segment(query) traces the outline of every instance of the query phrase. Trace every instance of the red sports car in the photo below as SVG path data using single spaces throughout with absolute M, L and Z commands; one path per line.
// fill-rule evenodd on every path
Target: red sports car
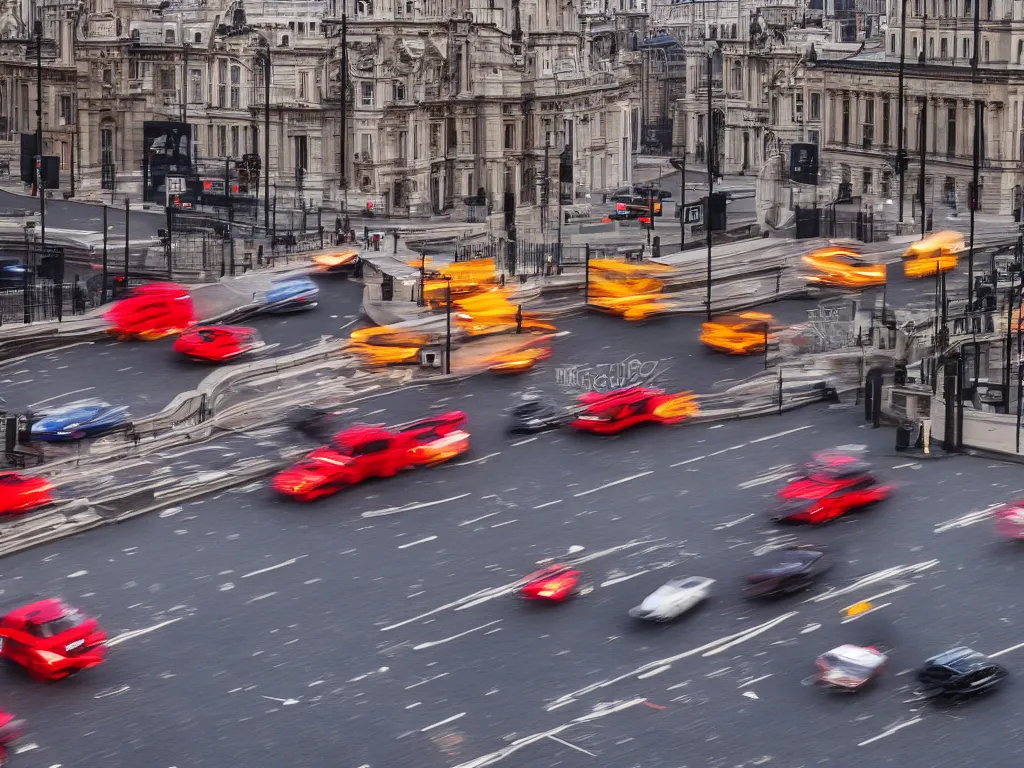
M 52 502 L 53 485 L 43 477 L 24 475 L 13 472 L 2 472 L 0 476 L 0 515 L 7 515 L 24 514 Z
M 579 412 L 572 424 L 576 429 L 603 435 L 616 434 L 641 423 L 676 424 L 699 412 L 696 399 L 691 393 L 668 393 L 660 389 L 641 387 L 631 387 L 604 393 L 591 392 L 581 395 L 577 400 Z
M 0 619 L 0 658 L 7 659 L 25 668 L 32 677 L 44 681 L 55 681 L 100 664 L 104 661 L 106 634 L 94 619 L 87 617 L 58 599 L 44 599 L 15 608 Z
M 199 326 L 185 332 L 174 342 L 174 350 L 196 361 L 216 363 L 228 362 L 266 346 L 254 328 L 231 326 Z
M 194 323 L 193 306 L 188 287 L 172 283 L 149 283 L 134 288 L 112 306 L 104 315 L 110 324 L 108 331 L 122 339 L 155 340 L 184 331 Z
M 271 486 L 276 492 L 303 501 L 312 501 L 372 477 L 390 477 L 405 469 L 439 464 L 469 451 L 470 435 L 462 429 L 467 416 L 459 410 L 445 414 L 394 427 L 379 425 L 357 425 L 338 433 L 329 445 L 316 449 L 296 464 L 275 476 Z
M 815 455 L 801 474 L 793 478 L 777 494 L 777 502 L 771 513 L 772 519 L 781 522 L 816 524 L 828 522 L 849 512 L 861 509 L 885 500 L 891 495 L 892 486 L 881 482 L 876 478 L 870 465 L 857 457 L 831 452 L 824 452 Z
M 16 718 L 14 715 L 0 710 L 0 765 L 3 765 L 7 755 L 7 749 L 11 744 L 24 735 L 25 729 L 25 722 Z
M 559 603 L 578 593 L 582 572 L 570 566 L 561 564 L 554 564 L 532 574 L 526 578 L 525 584 L 518 589 L 516 594 L 524 599 Z

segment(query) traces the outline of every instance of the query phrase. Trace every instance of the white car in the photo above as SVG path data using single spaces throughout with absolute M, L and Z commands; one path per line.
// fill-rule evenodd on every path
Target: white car
M 671 580 L 649 595 L 641 604 L 630 611 L 629 615 L 634 618 L 653 621 L 668 621 L 678 617 L 709 597 L 714 580 L 702 577 L 686 577 L 684 578 Z

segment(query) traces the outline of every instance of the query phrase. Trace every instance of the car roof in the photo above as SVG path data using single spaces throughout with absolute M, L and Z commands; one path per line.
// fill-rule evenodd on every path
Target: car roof
M 927 660 L 929 665 L 943 666 L 961 670 L 967 669 L 989 661 L 985 655 L 965 646 L 960 646 L 944 652 Z
M 58 598 L 18 598 L 12 597 L 5 608 L 4 615 L 9 618 L 26 621 L 35 624 L 39 624 L 58 619 L 66 614 L 69 607 Z

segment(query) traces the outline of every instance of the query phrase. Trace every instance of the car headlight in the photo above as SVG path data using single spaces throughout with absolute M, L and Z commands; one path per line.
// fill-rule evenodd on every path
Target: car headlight
M 64 657 L 58 654 L 49 651 L 41 650 L 37 650 L 36 652 L 42 660 L 43 659 L 47 664 L 57 663 L 64 660 Z

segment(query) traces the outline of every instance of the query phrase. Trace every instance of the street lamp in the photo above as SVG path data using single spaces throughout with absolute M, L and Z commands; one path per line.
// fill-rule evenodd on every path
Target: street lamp
M 347 189 L 348 191 L 346 145 L 348 120 L 347 111 L 348 89 L 347 23 L 347 14 L 343 11 L 341 27 L 341 59 L 339 69 L 340 93 L 340 133 L 339 182 L 343 197 L 342 210 L 347 212 Z
M 706 144 L 707 158 L 708 194 L 705 209 L 705 223 L 707 254 L 707 271 L 706 306 L 707 320 L 711 322 L 712 316 L 712 227 L 711 216 L 715 166 L 713 158 L 717 149 L 713 131 L 713 104 L 712 75 L 714 55 L 718 48 L 718 41 L 706 41 L 705 46 L 707 61 L 707 139 Z
M 983 138 L 984 102 L 975 97 L 974 106 L 973 154 L 972 168 L 973 178 L 969 193 L 970 221 L 970 240 L 968 262 L 968 301 L 967 308 L 969 313 L 973 313 L 974 297 L 975 218 L 979 202 L 979 170 Z M 973 39 L 971 65 L 972 69 L 972 89 L 976 94 L 979 77 L 979 49 L 981 44 L 980 27 L 980 3 L 975 2 L 973 22 Z
M 271 77 L 271 56 L 269 43 L 266 38 L 261 36 L 258 42 L 257 56 L 263 67 L 264 94 L 265 98 L 264 111 L 264 155 L 261 169 L 264 175 L 264 228 L 268 234 L 270 230 L 270 203 L 269 186 L 270 170 L 269 166 L 270 148 L 270 99 Z
M 445 276 L 446 284 L 446 334 L 445 345 L 444 368 L 444 375 L 451 375 L 451 363 L 450 359 L 451 353 L 451 310 L 452 306 L 451 283 L 451 276 Z

